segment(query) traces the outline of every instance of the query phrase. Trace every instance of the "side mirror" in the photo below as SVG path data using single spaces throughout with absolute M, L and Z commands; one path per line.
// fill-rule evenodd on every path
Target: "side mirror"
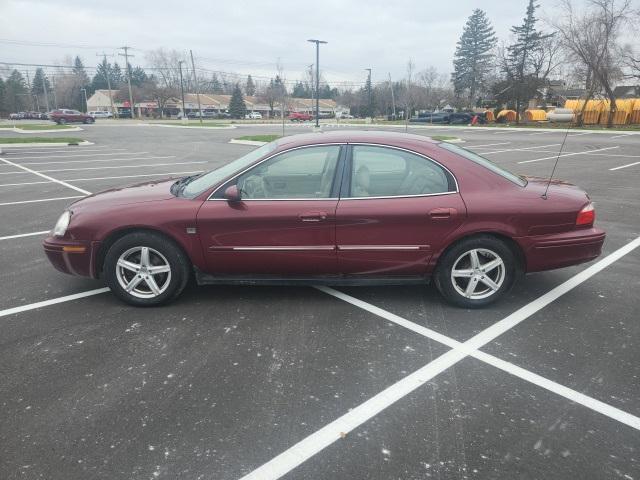
M 231 185 L 226 189 L 224 193 L 224 197 L 227 201 L 232 202 L 239 202 L 241 199 L 240 191 L 237 186 L 238 185 Z

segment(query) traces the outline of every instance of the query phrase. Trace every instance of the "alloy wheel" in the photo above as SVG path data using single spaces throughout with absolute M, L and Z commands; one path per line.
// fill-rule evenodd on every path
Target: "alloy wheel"
M 156 250 L 152 248 L 144 246 L 137 246 L 127 250 L 120 255 L 116 264 L 116 276 L 120 285 L 126 292 L 135 297 L 140 298 L 153 298 L 159 296 L 169 287 L 171 279 L 171 267 L 166 257 Z
M 504 262 L 498 254 L 488 249 L 479 248 L 470 250 L 460 255 L 453 265 L 451 272 L 451 280 L 454 287 L 457 292 L 464 297 L 475 300 L 483 299 L 489 297 L 499 291 L 505 281 L 506 271 Z

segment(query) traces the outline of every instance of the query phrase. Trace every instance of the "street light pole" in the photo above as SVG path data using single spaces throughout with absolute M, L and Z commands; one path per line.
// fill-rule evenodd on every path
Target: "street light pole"
M 181 59 L 178 63 L 179 67 L 180 83 L 181 89 L 182 109 L 182 121 L 185 121 L 185 108 L 184 89 L 183 80 L 182 67 L 182 63 L 184 63 Z
M 319 61 L 319 44 L 325 44 L 329 42 L 315 39 L 310 39 L 307 41 L 316 44 L 316 116 L 316 128 L 319 128 L 319 97 L 320 93 L 319 88 L 319 74 L 320 70 Z

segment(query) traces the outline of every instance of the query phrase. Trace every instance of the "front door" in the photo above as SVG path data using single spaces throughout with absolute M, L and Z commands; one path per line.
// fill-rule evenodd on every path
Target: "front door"
M 336 212 L 336 238 L 340 272 L 347 275 L 390 276 L 411 276 L 424 275 L 433 252 L 438 250 L 447 236 L 460 226 L 466 215 L 466 208 L 457 190 L 455 179 L 445 168 L 430 159 L 404 150 L 378 146 L 354 145 L 352 151 L 342 195 Z
M 335 244 L 335 216 L 337 204 L 338 182 L 336 172 L 341 171 L 341 148 L 338 144 L 300 148 L 281 153 L 262 162 L 228 182 L 203 204 L 198 213 L 197 224 L 209 273 L 217 275 L 256 275 L 303 276 L 336 274 L 337 260 Z M 241 197 L 240 201 L 230 202 L 224 199 L 224 190 L 232 185 L 237 185 Z

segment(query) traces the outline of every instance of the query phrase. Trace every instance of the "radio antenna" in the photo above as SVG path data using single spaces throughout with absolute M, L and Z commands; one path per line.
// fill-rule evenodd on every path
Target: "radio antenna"
M 542 198 L 546 200 L 548 197 L 548 191 L 550 187 L 551 182 L 554 175 L 561 155 L 568 136 L 568 134 L 571 129 L 571 124 L 570 122 L 565 134 L 565 136 L 561 145 L 556 159 L 554 165 L 553 169 L 547 183 L 544 193 L 542 194 Z

